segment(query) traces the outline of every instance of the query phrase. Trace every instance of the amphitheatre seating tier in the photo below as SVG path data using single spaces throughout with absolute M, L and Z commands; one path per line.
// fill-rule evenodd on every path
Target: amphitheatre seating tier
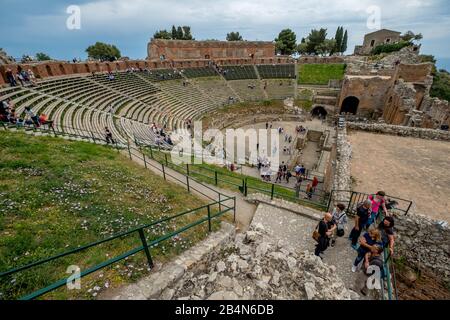
M 136 73 L 151 81 L 156 82 L 162 81 L 171 80 L 181 79 L 182 77 L 179 73 L 172 69 L 151 69 L 153 70 L 144 71 Z
M 195 80 L 195 84 L 197 85 L 205 92 L 215 101 L 223 105 L 228 103 L 230 97 L 234 97 L 235 95 L 233 91 L 227 85 L 226 81 L 219 77 L 209 77 L 211 78 Z
M 237 80 L 228 82 L 230 85 L 243 100 L 252 101 L 260 100 L 264 100 L 265 98 L 263 90 L 261 89 L 260 82 L 256 80 Z
M 294 79 L 295 77 L 295 65 L 291 64 L 282 64 L 278 65 L 258 65 L 257 68 L 261 78 L 266 79 L 289 78 Z
M 181 70 L 184 75 L 188 78 L 193 78 L 206 77 L 217 76 L 217 74 L 215 70 L 209 67 L 199 67 L 197 68 L 189 68 Z
M 226 80 L 231 80 L 252 79 L 258 79 L 258 77 L 253 66 L 249 65 L 243 65 L 239 66 L 225 66 L 222 68 L 224 72 L 224 76 Z
M 284 99 L 290 97 L 294 97 L 295 93 L 295 88 L 294 81 L 292 80 L 281 79 L 279 80 L 265 80 L 263 81 L 267 81 L 267 86 L 266 91 L 270 99 Z

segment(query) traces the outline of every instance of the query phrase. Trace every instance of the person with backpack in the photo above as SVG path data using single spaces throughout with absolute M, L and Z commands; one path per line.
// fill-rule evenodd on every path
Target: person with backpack
M 369 219 L 369 216 L 371 212 L 371 208 L 372 202 L 369 200 L 367 200 L 361 204 L 358 205 L 357 210 L 357 214 L 355 218 L 355 225 L 351 232 L 349 237 L 352 243 L 352 246 L 356 251 L 357 247 L 357 243 L 362 231 L 367 227 L 367 223 Z
M 287 170 L 286 174 L 286 178 L 285 176 L 287 184 L 289 184 L 289 180 L 292 176 L 291 172 L 288 170 Z

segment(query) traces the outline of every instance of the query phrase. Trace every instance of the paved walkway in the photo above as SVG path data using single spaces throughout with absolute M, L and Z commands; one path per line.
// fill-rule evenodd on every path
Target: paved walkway
M 312 238 L 312 234 L 318 223 L 316 217 L 309 217 L 295 213 L 291 211 L 279 208 L 268 204 L 260 203 L 256 211 L 252 224 L 261 224 L 277 238 L 287 242 L 305 251 L 314 252 L 315 246 L 315 242 Z M 356 274 L 351 272 L 351 267 L 353 262 L 356 257 L 356 251 L 351 248 L 350 243 L 347 237 L 353 225 L 353 220 L 350 220 L 347 226 L 346 235 L 342 238 L 337 239 L 335 247 L 329 247 L 325 252 L 323 256 L 323 260 L 326 264 L 335 266 L 337 275 L 345 284 L 348 289 L 352 289 L 354 286 Z

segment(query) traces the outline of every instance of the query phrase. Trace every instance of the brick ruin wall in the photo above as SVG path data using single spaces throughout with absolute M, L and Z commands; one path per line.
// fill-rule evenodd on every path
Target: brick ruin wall
M 158 59 L 163 55 L 166 60 L 189 59 L 246 59 L 252 56 L 255 58 L 272 58 L 275 54 L 275 45 L 273 42 L 247 41 L 198 41 L 172 40 L 152 39 L 147 48 L 149 60 Z

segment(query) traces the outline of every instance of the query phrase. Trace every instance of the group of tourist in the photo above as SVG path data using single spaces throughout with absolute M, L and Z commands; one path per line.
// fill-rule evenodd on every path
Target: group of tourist
M 388 211 L 392 206 L 385 201 L 386 194 L 380 190 L 377 194 L 371 195 L 363 202 L 357 204 L 354 225 L 348 237 L 351 247 L 357 252 L 356 257 L 351 267 L 351 271 L 355 273 L 360 270 L 364 271 L 364 277 L 366 277 L 370 265 L 378 266 L 383 277 L 383 270 L 384 262 L 383 253 L 385 249 L 388 249 L 391 256 L 394 254 L 395 234 L 394 236 L 394 218 Z M 323 218 L 318 224 L 314 232 L 313 237 L 316 241 L 315 255 L 321 257 L 327 248 L 335 245 L 337 237 L 343 237 L 345 233 L 345 226 L 348 220 L 345 205 L 339 203 L 331 213 L 326 213 Z M 357 289 L 363 294 L 367 296 L 367 288 L 365 284 Z M 381 214 L 384 216 L 378 223 Z M 357 281 L 358 286 L 363 282 Z
M 9 83 L 11 87 L 15 87 L 19 84 L 22 86 L 35 86 L 36 84 L 36 79 L 34 74 L 32 70 L 30 69 L 27 70 L 23 70 L 21 66 L 19 65 L 17 69 L 17 72 L 15 74 L 9 67 L 6 71 L 5 74 L 7 83 Z
M 0 123 L 8 123 L 19 127 L 28 126 L 34 126 L 36 129 L 47 124 L 49 128 L 53 128 L 53 121 L 49 120 L 47 115 L 43 114 L 37 115 L 30 106 L 25 107 L 24 114 L 19 117 L 16 112 L 14 104 L 9 98 L 0 102 Z

